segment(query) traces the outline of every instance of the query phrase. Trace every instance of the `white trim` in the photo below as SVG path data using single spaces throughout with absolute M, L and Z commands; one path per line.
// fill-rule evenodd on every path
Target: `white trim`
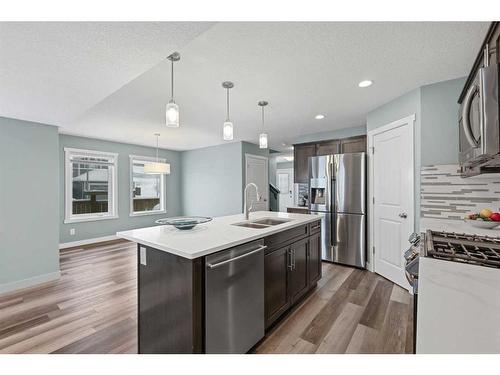
M 82 246 L 96 243 L 110 241 L 120 239 L 115 235 L 108 235 L 110 236 L 105 236 L 101 237 L 88 239 L 84 240 L 70 242 L 64 243 L 59 244 L 59 249 L 64 249 L 74 247 Z
M 65 147 L 64 168 L 65 173 L 64 178 L 65 200 L 65 212 L 64 223 L 67 224 L 111 219 L 115 219 L 119 217 L 118 210 L 118 153 L 104 152 L 100 151 Z M 110 168 L 111 174 L 111 198 L 108 203 L 108 213 L 104 213 L 73 215 L 72 212 L 72 186 L 70 178 L 71 176 L 71 165 L 70 156 L 79 154 L 87 156 L 104 157 L 112 159 L 114 165 Z
M 374 136 L 408 124 L 411 128 L 411 142 L 412 154 L 411 173 L 412 177 L 411 192 L 411 196 L 413 199 L 410 216 L 415 228 L 415 194 L 414 196 L 415 177 L 415 113 L 404 118 L 395 121 L 367 132 L 368 144 L 367 157 L 368 155 L 368 238 L 367 261 L 367 269 L 372 272 L 374 272 L 374 263 L 373 252 L 374 240 L 373 236 L 374 230 L 374 222 L 373 211 L 374 213 L 373 196 L 374 189 L 373 182 L 373 170 L 374 166 L 373 161 L 373 151 Z
M 294 169 L 292 168 L 278 168 L 280 169 L 276 169 L 276 176 L 275 174 L 276 182 L 276 187 L 280 188 L 279 187 L 278 175 L 280 172 L 283 173 L 288 173 L 291 177 L 291 181 L 289 181 L 290 189 L 291 187 L 292 197 L 292 205 L 295 205 L 298 198 L 296 196 L 295 186 L 294 179 Z M 280 210 L 280 206 L 279 208 L 280 201 L 278 198 L 278 213 Z M 277 195 L 285 194 L 280 191 L 280 194 Z M 282 211 L 285 212 L 287 211 Z
M 60 278 L 60 271 L 55 271 L 57 272 L 48 273 L 32 277 L 8 283 L 0 284 L 0 295 L 6 294 L 17 290 L 35 286 L 41 284 L 57 280 Z
M 264 156 L 256 155 L 248 153 L 245 153 L 245 186 L 243 186 L 243 192 L 244 194 L 244 190 L 248 183 L 247 180 L 247 169 L 248 157 L 256 159 L 261 159 L 266 161 L 266 177 L 265 196 L 267 200 L 266 201 L 266 210 L 269 211 L 269 162 L 269 158 Z M 243 197 L 243 202 L 245 198 L 246 197 Z
M 166 179 L 164 174 L 161 175 L 161 181 L 160 206 L 161 210 L 152 211 L 134 212 L 133 207 L 133 161 L 157 161 L 161 162 L 166 163 L 167 159 L 163 158 L 150 157 L 137 155 L 129 155 L 129 217 L 136 217 L 153 215 L 162 214 L 166 214 Z

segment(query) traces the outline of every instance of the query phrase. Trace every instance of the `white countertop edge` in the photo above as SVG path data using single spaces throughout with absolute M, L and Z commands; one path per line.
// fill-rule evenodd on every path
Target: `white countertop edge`
M 169 247 L 156 242 L 153 242 L 128 234 L 132 231 L 125 231 L 117 232 L 116 236 L 139 244 L 144 245 L 176 255 L 188 259 L 194 259 L 215 253 L 216 252 L 266 237 L 271 235 L 322 219 L 320 215 L 305 214 L 292 214 L 295 215 L 300 215 L 305 217 L 298 219 L 293 219 L 289 222 L 273 226 L 263 229 L 248 228 L 240 227 L 249 233 L 248 237 L 243 238 L 225 243 L 211 248 L 192 253 L 187 253 L 174 248 Z M 258 219 L 259 218 L 251 218 L 250 221 Z M 243 220 L 240 221 L 235 221 L 235 223 L 243 221 Z M 200 226 L 207 225 L 205 224 L 200 224 Z

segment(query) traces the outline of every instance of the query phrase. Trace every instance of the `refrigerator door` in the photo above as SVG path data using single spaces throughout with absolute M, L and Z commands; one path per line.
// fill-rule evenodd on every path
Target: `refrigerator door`
M 347 153 L 345 154 L 335 154 L 333 160 L 333 177 L 335 181 L 335 189 L 333 190 L 335 211 L 339 213 L 362 214 L 366 213 L 366 162 L 366 153 Z
M 331 222 L 332 217 L 331 213 L 327 213 L 310 211 L 310 214 L 317 215 L 321 215 L 321 238 L 322 260 L 333 262 L 334 255 L 334 251 L 332 233 L 332 220 Z
M 309 207 L 311 211 L 328 212 L 332 210 L 332 197 L 331 186 L 333 161 L 334 155 L 327 155 L 325 156 L 311 157 L 309 160 Z
M 366 265 L 366 246 L 365 242 L 366 234 L 366 229 L 365 216 L 358 214 L 349 214 L 335 213 L 331 215 L 332 217 L 332 227 L 334 247 L 333 252 L 333 262 L 359 267 L 364 269 Z

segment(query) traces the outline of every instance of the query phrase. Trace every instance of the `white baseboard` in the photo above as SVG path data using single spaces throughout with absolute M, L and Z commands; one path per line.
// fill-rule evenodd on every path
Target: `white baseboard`
M 34 286 L 38 284 L 44 283 L 56 280 L 60 278 L 60 270 L 55 272 L 49 273 L 36 276 L 29 278 L 16 281 L 8 283 L 0 284 L 0 295 L 11 292 L 16 290 L 30 287 Z
M 109 235 L 111 236 L 107 236 L 89 239 L 83 240 L 64 243 L 59 244 L 59 249 L 64 249 L 74 247 L 82 246 L 91 244 L 119 239 L 116 235 Z

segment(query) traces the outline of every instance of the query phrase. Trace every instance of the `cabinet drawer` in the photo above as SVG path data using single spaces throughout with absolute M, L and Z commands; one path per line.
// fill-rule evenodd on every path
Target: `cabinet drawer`
M 314 222 L 309 224 L 309 231 L 310 235 L 312 235 L 316 233 L 320 232 L 321 228 L 321 220 L 318 220 Z
M 266 254 L 270 253 L 280 247 L 285 246 L 300 239 L 309 235 L 309 225 L 302 225 L 264 238 L 264 242 L 267 247 Z

